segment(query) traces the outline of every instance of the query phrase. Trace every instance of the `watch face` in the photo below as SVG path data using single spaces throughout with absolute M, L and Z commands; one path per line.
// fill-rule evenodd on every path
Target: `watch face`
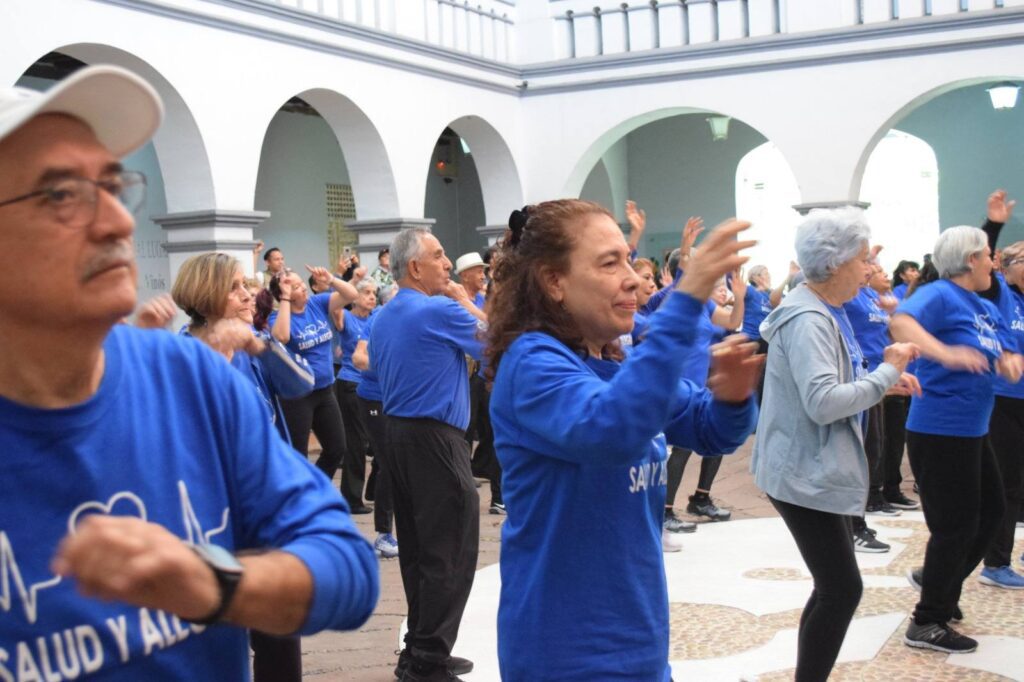
M 242 565 L 232 553 L 220 546 L 212 544 L 199 544 L 194 546 L 194 550 L 198 553 L 217 570 L 229 573 L 241 573 L 243 569 Z

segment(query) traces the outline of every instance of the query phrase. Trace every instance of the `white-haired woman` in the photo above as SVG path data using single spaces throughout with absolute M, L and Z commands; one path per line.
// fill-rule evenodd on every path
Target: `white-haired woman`
M 963 581 L 980 562 L 994 536 L 1005 507 L 997 462 L 986 437 L 994 400 L 993 382 L 996 371 L 1014 382 L 1020 378 L 1019 357 L 1003 350 L 1003 321 L 995 305 L 976 294 L 990 288 L 993 263 L 987 237 L 980 228 L 959 225 L 942 232 L 934 247 L 932 259 L 941 279 L 920 288 L 900 305 L 893 317 L 890 330 L 894 338 L 919 345 L 923 357 L 917 369 L 924 395 L 912 401 L 907 422 L 908 455 L 919 489 L 924 514 L 930 533 L 923 569 L 911 571 L 909 580 L 922 591 L 905 637 L 906 645 L 954 653 L 973 652 L 978 642 L 951 629 L 947 622 L 962 618 L 958 605 Z
M 912 344 L 893 344 L 884 349 L 882 363 L 870 374 L 842 304 L 853 298 L 869 272 L 869 230 L 859 209 L 815 210 L 797 229 L 796 249 L 806 282 L 794 288 L 761 326 L 762 337 L 769 342 L 763 404 L 751 466 L 758 486 L 764 490 L 790 530 L 815 583 L 799 624 L 796 678 L 797 682 L 827 680 L 863 590 L 855 557 L 849 516 L 862 514 L 870 485 L 863 441 L 862 414 L 899 382 L 915 388 L 914 378 L 902 372 L 918 351 Z

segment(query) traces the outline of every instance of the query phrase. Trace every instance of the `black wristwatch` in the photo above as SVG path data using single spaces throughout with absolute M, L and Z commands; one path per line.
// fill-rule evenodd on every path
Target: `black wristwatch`
M 217 580 L 220 592 L 220 602 L 212 613 L 201 619 L 191 619 L 190 622 L 202 625 L 209 625 L 219 622 L 229 608 L 243 574 L 243 566 L 229 551 L 217 545 L 211 544 L 191 545 L 192 550 L 211 568 Z

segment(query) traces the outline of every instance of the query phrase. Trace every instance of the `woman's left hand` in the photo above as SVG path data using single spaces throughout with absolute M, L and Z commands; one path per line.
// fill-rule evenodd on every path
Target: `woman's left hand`
M 912 374 L 903 372 L 899 380 L 887 391 L 887 395 L 910 396 L 915 396 L 920 397 L 922 394 L 921 386 L 917 378 Z
M 742 300 L 745 296 L 747 285 L 744 275 L 744 271 L 742 267 L 735 269 L 731 274 L 731 290 L 735 301 L 736 300 Z
M 711 370 L 707 385 L 717 400 L 730 403 L 741 403 L 750 397 L 758 381 L 765 359 L 765 355 L 756 355 L 757 344 L 749 341 L 743 334 L 736 334 L 711 347 L 712 359 Z
M 1024 356 L 1016 353 L 1007 352 L 1003 352 L 1001 356 L 996 362 L 996 369 L 999 375 L 1011 383 L 1018 383 L 1021 379 L 1024 372 Z

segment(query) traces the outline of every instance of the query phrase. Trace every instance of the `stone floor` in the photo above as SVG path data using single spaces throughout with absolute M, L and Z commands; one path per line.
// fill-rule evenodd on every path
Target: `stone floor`
M 750 443 L 724 461 L 714 487 L 715 501 L 734 510 L 732 522 L 705 525 L 695 534 L 686 536 L 683 552 L 665 556 L 670 589 L 671 643 L 670 655 L 676 680 L 716 681 L 746 679 L 775 682 L 792 678 L 795 655 L 795 626 L 810 589 L 809 578 L 790 537 L 764 496 L 753 486 L 748 471 Z M 893 548 L 887 555 L 858 554 L 865 585 L 865 593 L 831 680 L 941 681 L 950 680 L 1024 680 L 1024 591 L 1013 592 L 982 586 L 972 577 L 964 586 L 962 631 L 981 641 L 976 654 L 953 656 L 910 649 L 901 643 L 907 615 L 917 598 L 904 576 L 908 567 L 920 564 L 927 532 L 920 513 L 908 513 L 896 518 L 872 518 L 868 521 Z M 323 634 L 303 640 L 304 676 L 312 680 L 390 682 L 405 606 L 397 560 L 381 560 L 382 595 L 373 617 L 357 632 Z M 469 682 L 497 680 L 494 634 L 499 581 L 498 568 L 501 517 L 487 514 L 487 485 L 481 488 L 481 540 L 477 574 L 455 653 L 475 660 L 476 670 L 464 678 Z M 695 459 L 685 474 L 676 508 L 685 508 L 685 494 L 693 491 L 699 467 Z M 368 539 L 373 537 L 371 516 L 358 516 L 357 523 Z M 1024 551 L 1024 536 L 1019 532 L 1015 556 Z

